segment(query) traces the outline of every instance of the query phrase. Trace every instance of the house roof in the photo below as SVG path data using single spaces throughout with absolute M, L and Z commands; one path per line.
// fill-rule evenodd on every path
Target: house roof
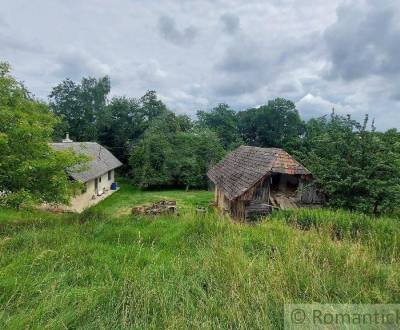
M 294 175 L 303 175 L 312 174 L 308 170 L 285 151 L 277 148 L 263 148 L 247 146 L 242 146 L 232 152 L 216 165 L 209 170 L 207 174 L 210 179 L 223 191 L 226 197 L 230 200 L 234 199 L 243 194 L 268 173 L 282 173 Z
M 122 165 L 122 164 L 112 153 L 102 146 L 97 143 L 93 142 L 64 142 L 62 143 L 50 143 L 50 146 L 54 149 L 60 151 L 71 149 L 76 153 L 81 154 L 88 156 L 90 160 L 87 167 L 83 171 L 77 172 L 72 171 L 74 170 L 68 170 L 69 175 L 74 179 L 82 182 L 86 182 L 106 173 L 107 172 L 118 167 Z

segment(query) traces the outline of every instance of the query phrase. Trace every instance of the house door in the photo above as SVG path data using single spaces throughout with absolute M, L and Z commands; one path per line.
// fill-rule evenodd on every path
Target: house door
M 95 193 L 97 196 L 98 192 L 98 178 L 95 178 Z

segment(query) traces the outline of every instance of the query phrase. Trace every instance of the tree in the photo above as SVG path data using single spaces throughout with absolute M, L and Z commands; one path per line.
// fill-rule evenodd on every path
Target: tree
M 191 187 L 206 188 L 208 183 L 207 173 L 208 169 L 224 157 L 225 152 L 215 132 L 208 129 L 195 128 L 193 130 L 185 132 L 178 132 L 174 140 L 175 150 L 175 165 L 176 173 L 174 181 L 179 185 L 185 186 L 187 191 Z
M 223 146 L 226 150 L 231 150 L 239 146 L 242 142 L 239 134 L 238 127 L 238 119 L 234 110 L 230 109 L 230 107 L 226 104 L 221 103 L 217 107 L 213 108 L 211 112 L 199 111 L 197 113 L 199 127 L 207 128 L 215 132 L 222 142 Z
M 206 174 L 209 167 L 222 158 L 224 151 L 217 136 L 214 132 L 207 129 L 199 128 L 192 128 L 188 129 L 186 125 L 182 128 L 182 119 L 171 112 L 167 112 L 153 121 L 151 125 L 138 144 L 134 146 L 130 160 L 132 168 L 133 181 L 137 184 L 143 187 L 177 186 L 194 187 L 201 187 L 203 188 L 207 186 L 207 179 Z
M 67 203 L 75 190 L 80 186 L 70 181 L 65 171 L 67 167 L 79 166 L 85 159 L 70 152 L 57 152 L 50 148 L 48 144 L 51 140 L 53 129 L 57 122 L 57 118 L 50 112 L 45 104 L 34 100 L 24 86 L 13 78 L 10 74 L 10 66 L 4 63 L 0 63 L 0 180 L 1 204 L 16 207 L 33 203 Z
M 145 95 L 140 98 L 140 104 L 143 112 L 148 122 L 150 122 L 155 118 L 167 112 L 167 109 L 165 105 L 162 101 L 157 98 L 157 95 L 155 91 L 147 91 Z
M 173 139 L 179 129 L 179 126 L 173 113 L 166 113 L 162 116 L 160 116 L 153 120 L 151 125 L 145 133 L 139 143 L 133 147 L 133 151 L 130 160 L 130 164 L 133 170 L 132 173 L 133 181 L 137 184 L 144 187 L 155 186 L 167 186 L 174 185 L 173 178 L 173 172 L 175 168 L 173 164 L 175 156 L 174 150 Z
M 182 131 L 187 131 L 191 130 L 194 126 L 194 124 L 192 120 L 191 120 L 189 116 L 182 114 L 184 115 L 177 115 L 176 117 L 179 126 Z
M 99 79 L 91 78 L 82 78 L 80 85 L 68 79 L 54 87 L 49 97 L 51 110 L 61 119 L 57 125 L 54 136 L 55 140 L 61 140 L 66 132 L 70 133 L 71 138 L 78 141 L 97 141 L 112 151 L 123 163 L 127 164 L 132 146 L 137 143 L 148 128 L 159 116 L 168 116 L 169 112 L 163 102 L 158 99 L 155 91 L 149 91 L 138 99 L 123 97 L 114 97 L 108 104 L 107 97 L 110 90 L 110 81 L 107 76 Z M 182 115 L 173 120 L 174 125 L 179 125 L 183 131 L 189 129 L 193 125 L 189 117 Z
M 331 206 L 377 214 L 392 210 L 400 202 L 400 170 L 399 135 L 392 132 L 380 133 L 367 129 L 368 117 L 361 124 L 349 117 L 344 117 L 332 113 L 331 117 L 311 120 L 307 125 L 307 133 L 304 141 L 306 149 L 302 157 L 304 164 L 313 172 L 317 183 L 326 191 Z
M 300 139 L 304 131 L 304 123 L 301 119 L 297 111 L 293 102 L 282 98 L 277 98 L 260 107 L 246 110 L 238 113 L 239 130 L 242 137 L 246 143 L 257 146 L 264 147 L 274 147 L 283 148 L 290 152 L 295 149 L 301 143 Z
M 98 137 L 99 142 L 113 151 L 113 153 L 124 163 L 127 165 L 132 146 L 138 142 L 151 123 L 159 117 L 165 115 L 169 112 L 163 102 L 158 99 L 155 91 L 148 91 L 145 95 L 138 99 L 123 97 L 116 97 L 112 98 L 110 103 L 105 106 L 102 112 L 100 112 L 97 119 Z M 184 130 L 191 126 L 191 120 L 186 116 L 182 115 L 177 117 L 179 124 Z
M 124 163 L 127 163 L 132 145 L 138 141 L 140 137 L 148 127 L 148 123 L 145 119 L 145 115 L 140 106 L 139 102 L 135 99 L 123 97 L 114 97 L 111 101 L 100 114 L 98 118 L 98 139 L 100 143 L 110 149 L 116 157 Z
M 242 138 L 244 142 L 248 145 L 255 146 L 259 146 L 258 135 L 257 133 L 259 124 L 257 121 L 260 110 L 255 108 L 245 110 L 237 112 L 238 127 L 238 131 Z
M 49 96 L 50 102 L 50 108 L 55 114 L 61 118 L 61 123 L 57 126 L 55 138 L 59 139 L 65 134 L 65 130 L 69 131 L 70 135 L 74 140 L 81 141 L 95 141 L 98 136 L 98 118 L 104 110 L 107 100 L 107 96 L 110 91 L 110 79 L 106 76 L 100 79 L 90 78 L 83 78 L 79 85 L 68 78 L 53 88 Z

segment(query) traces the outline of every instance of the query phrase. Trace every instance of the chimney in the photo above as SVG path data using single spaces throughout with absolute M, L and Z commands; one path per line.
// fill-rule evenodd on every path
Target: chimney
M 66 136 L 66 138 L 62 140 L 63 143 L 67 143 L 74 142 L 69 138 L 69 134 L 67 131 Z

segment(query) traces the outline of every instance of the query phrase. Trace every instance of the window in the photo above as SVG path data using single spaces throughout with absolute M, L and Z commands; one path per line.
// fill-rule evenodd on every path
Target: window
M 112 170 L 108 171 L 108 180 L 110 181 L 112 178 L 112 171 L 110 171 Z
M 101 178 L 103 177 L 100 176 L 98 181 L 101 182 Z

